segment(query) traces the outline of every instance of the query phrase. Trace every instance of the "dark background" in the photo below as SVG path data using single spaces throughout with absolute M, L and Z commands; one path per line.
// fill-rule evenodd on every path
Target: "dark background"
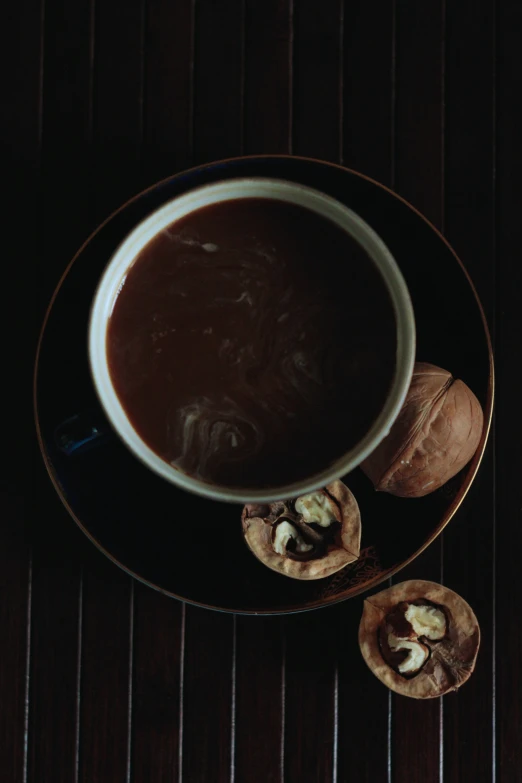
M 519 576 L 522 555 L 521 356 L 522 70 L 522 4 L 517 0 L 327 0 L 128 0 L 20 0 L 3 9 L 1 145 L 4 198 L 3 308 L 3 432 L 6 444 L 1 474 L 0 541 L 0 780 L 4 783 L 165 783 L 170 782 L 305 783 L 522 781 L 522 593 Z M 344 163 L 389 185 L 423 211 L 448 236 L 476 282 L 494 336 L 497 368 L 496 422 L 485 459 L 472 492 L 444 534 L 400 576 L 442 580 L 469 600 L 480 618 L 483 640 L 476 672 L 459 694 L 422 704 L 389 694 L 364 666 L 355 642 L 361 599 L 310 614 L 285 618 L 232 617 L 181 605 L 134 582 L 102 557 L 67 517 L 41 465 L 34 444 L 30 397 L 30 361 L 48 300 L 70 257 L 102 218 L 143 187 L 190 165 L 242 153 L 296 153 Z

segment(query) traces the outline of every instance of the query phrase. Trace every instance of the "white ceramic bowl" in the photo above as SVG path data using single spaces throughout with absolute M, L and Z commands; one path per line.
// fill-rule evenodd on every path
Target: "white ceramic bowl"
M 346 206 L 317 190 L 285 180 L 254 177 L 231 179 L 197 188 L 168 202 L 143 221 L 129 234 L 110 259 L 97 288 L 93 302 L 88 332 L 88 350 L 91 372 L 97 393 L 107 416 L 116 432 L 131 451 L 149 468 L 178 487 L 212 499 L 232 502 L 265 501 L 294 497 L 321 487 L 351 471 L 367 457 L 388 433 L 402 406 L 411 380 L 415 355 L 415 327 L 413 310 L 407 287 L 397 264 L 385 244 L 367 223 Z M 265 489 L 250 489 L 219 486 L 188 475 L 159 457 L 140 437 L 130 422 L 112 384 L 107 358 L 106 341 L 107 325 L 116 299 L 129 269 L 144 247 L 160 232 L 175 221 L 200 208 L 217 202 L 246 197 L 278 199 L 307 208 L 337 224 L 361 244 L 377 266 L 389 291 L 395 314 L 397 330 L 397 350 L 395 376 L 383 409 L 364 438 L 342 457 L 321 472 L 293 484 Z

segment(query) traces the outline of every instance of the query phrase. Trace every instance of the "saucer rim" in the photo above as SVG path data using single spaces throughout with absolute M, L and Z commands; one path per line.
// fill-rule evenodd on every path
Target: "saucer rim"
M 380 182 L 353 169 L 331 162 L 304 156 L 266 154 L 238 156 L 194 166 L 166 177 L 134 195 L 105 218 L 89 235 L 70 260 L 55 287 L 45 312 L 39 334 L 34 361 L 33 380 L 33 413 L 38 444 L 45 468 L 60 500 L 73 520 L 90 541 L 110 560 L 127 574 L 164 595 L 171 597 L 191 605 L 228 614 L 274 616 L 293 614 L 329 607 L 368 592 L 409 565 L 436 540 L 461 506 L 475 479 L 486 449 L 491 429 L 495 394 L 495 374 L 492 341 L 483 306 L 474 284 L 464 264 L 448 241 L 435 225 L 407 200 Z M 76 514 L 64 494 L 45 446 L 40 424 L 38 400 L 38 374 L 41 349 L 48 320 L 58 294 L 73 265 L 96 235 L 115 217 L 129 206 L 172 180 L 219 166 L 262 160 L 289 160 L 319 165 L 338 170 L 364 180 L 379 188 L 405 205 L 433 231 L 451 253 L 463 272 L 478 307 L 487 344 L 489 368 L 483 429 L 478 448 L 468 468 L 467 474 L 456 496 L 446 510 L 441 520 L 421 546 L 404 561 L 380 573 L 363 585 L 350 588 L 348 593 L 324 597 L 309 602 L 304 606 L 294 606 L 278 609 L 268 609 L 244 610 L 218 606 L 187 598 L 165 589 L 134 571 L 116 558 L 93 536 Z

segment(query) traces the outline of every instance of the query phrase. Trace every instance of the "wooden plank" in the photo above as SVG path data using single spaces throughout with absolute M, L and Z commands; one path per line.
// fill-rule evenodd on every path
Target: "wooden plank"
M 38 499 L 31 511 L 31 527 L 33 551 L 31 657 L 28 720 L 28 754 L 27 777 L 29 781 L 67 783 L 78 780 L 78 677 L 82 553 L 85 542 L 61 505 L 40 465 L 34 475 L 34 497 Z M 67 262 L 89 229 L 88 204 L 89 179 L 90 63 L 92 24 L 91 0 L 84 0 L 70 5 L 51 0 L 45 7 L 42 76 L 42 174 L 43 200 L 41 206 L 42 230 L 45 263 L 34 263 L 36 277 L 35 294 L 40 315 Z
M 283 731 L 283 712 L 285 675 L 283 651 L 283 619 L 270 617 L 237 617 L 236 711 L 235 776 L 236 781 L 255 780 L 276 783 L 283 779 L 282 757 L 284 752 Z
M 145 25 L 144 109 L 143 179 L 146 186 L 190 166 L 192 158 L 192 118 L 194 7 L 194 0 L 147 0 Z
M 139 191 L 142 182 L 141 169 L 141 145 L 143 136 L 144 56 L 143 46 L 144 28 L 144 11 L 143 0 L 132 0 L 125 4 L 124 11 L 119 3 L 110 0 L 96 5 L 95 40 L 92 56 L 92 190 L 93 224 L 97 224 Z M 115 41 L 119 42 L 115 55 Z
M 498 528 L 496 542 L 496 619 L 497 773 L 501 783 L 519 783 L 522 779 L 521 735 L 522 715 L 522 679 L 520 671 L 522 656 L 522 640 L 518 620 L 522 611 L 522 596 L 517 581 L 522 555 L 522 495 L 520 446 L 522 435 L 520 404 L 522 397 L 522 376 L 520 364 L 520 338 L 522 334 L 520 295 L 522 288 L 522 267 L 520 263 L 520 216 L 522 208 L 522 153 L 520 145 L 522 126 L 520 115 L 514 108 L 519 105 L 522 83 L 522 64 L 519 32 L 522 24 L 522 5 L 514 0 L 505 0 L 497 5 L 496 65 L 497 69 L 496 92 L 497 121 L 496 128 L 497 308 L 496 333 L 496 356 L 498 376 L 496 412 L 497 421 L 496 440 L 497 471 L 496 476 Z
M 335 643 L 336 611 L 325 610 L 289 617 L 286 622 L 286 646 L 285 650 L 286 668 L 285 731 L 285 772 L 288 780 L 303 780 L 320 783 L 333 779 L 337 756 L 335 725 L 337 648 Z
M 292 4 L 290 0 L 266 0 L 262 3 L 251 0 L 245 0 L 245 75 L 244 126 L 245 150 L 246 154 L 267 153 L 286 153 L 291 151 L 292 124 L 291 107 L 292 71 Z
M 341 97 L 342 85 L 343 19 L 341 0 L 336 0 L 324 6 L 319 6 L 315 0 L 305 0 L 295 5 L 294 20 L 293 97 L 294 103 L 293 154 L 339 162 L 341 158 L 342 132 L 342 104 Z
M 362 600 L 355 598 L 338 607 L 333 637 L 338 656 L 337 712 L 338 716 L 337 732 L 338 780 L 347 783 L 370 783 L 389 780 L 388 775 L 391 771 L 389 739 L 390 722 L 389 709 L 391 699 L 386 689 L 369 670 L 360 653 L 358 641 L 358 629 L 362 611 Z
M 129 773 L 133 650 L 133 583 L 126 575 L 91 547 L 84 565 L 81 694 L 79 751 L 81 764 L 81 778 L 84 782 L 124 780 Z M 91 94 L 90 140 L 92 149 L 91 196 L 90 206 L 94 223 L 104 218 L 139 189 L 141 183 L 140 170 L 140 149 L 142 137 L 143 73 L 143 0 L 127 3 L 124 12 L 118 2 L 97 3 L 91 54 Z M 118 40 L 117 57 L 113 48 Z
M 180 691 L 183 681 L 183 623 L 184 609 L 183 605 L 136 582 L 135 590 L 134 669 L 132 727 L 132 767 L 134 780 L 146 780 L 150 783 L 172 783 L 178 779 L 180 726 Z
M 126 779 L 129 769 L 130 736 L 129 725 L 132 715 L 129 711 L 132 694 L 131 686 L 133 645 L 133 582 L 94 548 L 86 558 L 83 587 L 83 615 L 81 645 L 81 676 L 79 753 L 80 757 L 80 780 L 87 783 L 94 780 L 100 783 Z
M 476 285 L 487 313 L 490 327 L 494 328 L 495 310 L 494 203 L 494 5 L 491 0 L 479 3 L 446 4 L 446 126 L 445 225 L 447 237 L 464 262 Z M 493 559 L 495 530 L 494 461 L 492 440 L 473 489 L 444 535 L 444 577 L 447 584 L 465 597 L 475 609 L 481 625 L 482 639 L 477 667 L 473 677 L 457 696 L 444 699 L 444 780 L 455 783 L 463 779 L 494 780 L 494 687 L 493 677 L 495 568 Z
M 229 779 L 233 767 L 234 695 L 233 684 L 235 680 L 234 663 L 235 647 L 234 620 L 233 616 L 205 610 L 187 605 L 184 656 L 183 717 L 183 731 L 180 779 L 192 783 L 205 783 L 210 780 L 224 781 Z
M 17 340 L 4 340 L 4 363 L 11 368 L 13 377 L 20 383 L 6 384 L 4 406 L 13 413 L 6 425 L 14 424 L 13 431 L 9 430 L 10 459 L 4 461 L 0 487 L 10 493 L 24 495 L 27 487 L 26 466 L 22 467 L 26 456 L 26 443 L 34 435 L 28 408 L 23 416 L 14 415 L 22 403 L 30 407 L 30 383 L 31 363 L 27 356 L 33 355 L 38 325 L 40 321 L 42 300 L 40 294 L 41 269 L 35 264 L 29 265 L 28 261 L 41 252 L 41 185 L 40 176 L 41 154 L 41 59 L 43 55 L 42 26 L 42 0 L 23 0 L 6 10 L 3 22 L 3 44 L 0 50 L 0 82 L 4 120 L 0 128 L 0 143 L 3 151 L 2 172 L 5 190 L 10 197 L 4 200 L 3 217 L 5 225 L 10 227 L 9 260 L 9 288 L 12 302 L 30 299 L 30 305 L 24 310 L 24 329 L 17 329 Z M 14 314 L 4 308 L 4 329 Z M 27 215 L 31 215 L 33 231 L 26 232 Z M 29 291 L 27 283 L 29 276 L 34 284 Z
M 71 5 L 54 0 L 50 0 L 45 9 L 43 77 L 43 136 L 42 167 L 44 196 L 43 203 L 43 233 L 46 262 L 39 292 L 43 302 L 48 301 L 64 268 L 92 227 L 90 214 L 91 136 L 92 105 L 91 101 L 92 85 L 93 0 L 81 0 Z
M 194 88 L 194 160 L 197 164 L 240 155 L 242 144 L 243 56 L 243 14 L 244 6 L 242 0 L 223 0 L 219 2 L 202 3 L 196 6 L 195 29 Z
M 395 174 L 394 189 L 411 203 L 439 228 L 443 228 L 444 178 L 444 26 L 444 0 L 428 0 L 421 4 L 408 0 L 397 4 L 396 26 L 395 125 Z
M 28 716 L 29 673 L 31 622 L 31 584 L 32 578 L 31 545 L 28 534 L 29 509 L 28 484 L 32 480 L 34 452 L 30 394 L 32 369 L 28 357 L 33 354 L 40 314 L 38 296 L 28 289 L 27 282 L 32 274 L 36 289 L 39 276 L 34 266 L 28 267 L 27 257 L 37 257 L 41 222 L 36 216 L 31 233 L 27 231 L 27 215 L 20 205 L 24 204 L 29 214 L 38 215 L 40 206 L 40 142 L 41 130 L 40 103 L 41 95 L 40 62 L 42 53 L 40 0 L 23 0 L 4 12 L 2 46 L 0 50 L 0 79 L 4 120 L 0 128 L 0 141 L 3 151 L 4 188 L 10 195 L 3 209 L 3 220 L 11 239 L 5 267 L 8 271 L 7 299 L 15 304 L 4 308 L 4 328 L 11 329 L 13 323 L 19 323 L 22 312 L 24 328 L 15 328 L 16 338 L 4 340 L 3 361 L 10 380 L 4 384 L 3 439 L 8 446 L 2 464 L 0 483 L 0 768 L 6 781 L 24 781 L 27 768 L 26 724 Z
M 11 496 L 1 493 L 0 541 L 0 653 L 0 693 L 1 697 L 0 716 L 0 767 L 6 780 L 17 782 L 23 780 L 27 760 L 24 750 L 24 735 L 26 727 L 26 700 L 28 696 L 29 653 L 31 626 L 31 593 L 32 567 L 29 548 L 24 529 L 24 517 L 27 512 L 23 498 Z
M 30 681 L 28 715 L 28 749 L 27 780 L 36 783 L 70 783 L 78 780 L 79 759 L 77 754 L 79 687 L 79 670 L 81 615 L 81 552 L 86 543 L 55 495 L 53 489 L 42 482 L 36 486 L 41 507 L 46 509 L 44 525 L 37 518 L 32 532 L 33 552 Z
M 394 61 L 395 50 L 394 29 L 394 4 L 386 0 L 350 0 L 345 5 L 344 13 L 343 100 L 343 164 L 389 185 L 393 176 L 394 122 L 394 84 L 395 80 Z

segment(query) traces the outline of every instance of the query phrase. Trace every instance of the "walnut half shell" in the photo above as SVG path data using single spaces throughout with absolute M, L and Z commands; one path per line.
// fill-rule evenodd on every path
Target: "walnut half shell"
M 422 580 L 412 580 L 403 582 L 366 599 L 359 628 L 359 643 L 363 657 L 371 670 L 388 688 L 400 694 L 419 699 L 438 697 L 458 688 L 469 678 L 474 668 L 480 642 L 480 632 L 477 618 L 466 601 L 453 591 L 439 584 Z
M 361 521 L 358 505 L 352 493 L 341 481 L 335 481 L 324 488 L 290 501 L 277 501 L 267 505 L 247 504 L 242 512 L 242 527 L 246 543 L 259 560 L 273 570 L 295 579 L 312 580 L 326 577 L 338 571 L 358 558 L 360 553 Z
M 420 497 L 433 492 L 455 475 L 470 461 L 478 447 L 483 428 L 483 413 L 479 402 L 474 394 L 463 381 L 454 379 L 448 371 L 427 363 L 416 363 L 406 400 L 389 434 L 361 466 L 378 491 L 384 491 L 400 497 Z

